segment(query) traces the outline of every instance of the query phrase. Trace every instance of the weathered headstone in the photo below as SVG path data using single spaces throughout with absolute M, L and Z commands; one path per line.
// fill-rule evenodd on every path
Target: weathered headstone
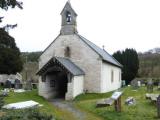
M 138 83 L 138 87 L 141 87 L 141 81 L 138 80 L 137 83 Z
M 157 99 L 157 113 L 159 119 L 160 117 L 160 94 Z
M 110 97 L 116 101 L 114 103 L 115 111 L 120 112 L 121 112 L 121 98 L 122 92 L 114 92 L 112 96 Z
M 125 80 L 122 80 L 122 87 L 126 86 L 126 84 Z
M 30 81 L 26 81 L 24 85 L 24 89 L 27 90 L 32 90 L 32 82 Z
M 153 83 L 151 78 L 149 81 L 148 79 L 147 86 L 147 91 L 149 92 L 153 92 Z
M 138 84 L 138 80 L 136 79 L 135 79 L 131 81 L 131 85 L 133 89 L 138 89 L 139 88 Z
M 21 84 L 20 80 L 16 79 L 14 85 L 15 83 L 15 89 L 21 89 L 22 88 L 22 84 Z
M 5 88 L 11 88 L 12 84 L 11 85 L 11 81 L 7 80 L 5 83 Z

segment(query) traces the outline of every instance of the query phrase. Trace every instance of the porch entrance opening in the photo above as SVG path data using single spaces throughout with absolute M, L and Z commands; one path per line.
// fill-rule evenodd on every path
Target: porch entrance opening
M 53 98 L 65 98 L 65 94 L 67 93 L 67 86 L 68 82 L 67 73 L 64 71 L 51 71 L 53 72 L 49 72 L 48 74 L 50 81 L 50 85 L 52 89 L 53 93 Z
M 57 96 L 55 97 L 60 98 L 65 98 L 65 94 L 67 93 L 67 82 L 68 84 L 67 74 L 63 72 L 60 72 L 57 77 L 56 84 L 57 82 Z

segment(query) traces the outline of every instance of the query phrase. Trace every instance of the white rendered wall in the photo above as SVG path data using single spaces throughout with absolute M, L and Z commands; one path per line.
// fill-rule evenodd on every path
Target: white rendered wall
M 44 97 L 44 98 L 48 99 L 52 97 L 53 97 L 54 93 L 55 94 L 54 90 L 55 88 L 54 87 L 50 87 L 50 78 L 53 78 L 53 76 L 46 76 L 46 81 L 44 82 L 41 81 L 41 79 L 39 79 L 39 95 Z
M 73 98 L 82 93 L 83 93 L 83 89 L 84 83 L 83 84 L 84 80 L 84 76 L 74 76 L 72 83 L 73 81 Z
M 102 73 L 101 82 L 101 91 L 102 93 L 112 91 L 117 89 L 121 87 L 121 69 L 117 67 L 104 62 L 102 64 L 102 70 L 100 71 L 102 71 L 101 75 Z M 111 72 L 112 70 L 114 74 L 113 75 L 113 83 L 111 80 Z

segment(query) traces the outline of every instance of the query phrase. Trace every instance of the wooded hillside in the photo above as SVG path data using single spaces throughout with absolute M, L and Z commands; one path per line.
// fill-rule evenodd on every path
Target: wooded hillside
M 160 78 L 160 54 L 158 53 L 154 53 L 149 52 L 145 53 L 140 53 L 139 56 L 139 77 L 146 77 L 144 78 L 148 77 L 155 78 Z

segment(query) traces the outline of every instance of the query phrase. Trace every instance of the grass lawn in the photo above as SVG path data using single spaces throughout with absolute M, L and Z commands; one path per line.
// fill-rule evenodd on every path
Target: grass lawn
M 101 108 L 96 108 L 96 105 L 97 99 L 104 98 L 111 96 L 111 91 L 110 93 L 100 94 L 91 94 L 81 95 L 79 96 L 75 99 L 77 107 L 100 117 L 105 120 L 152 120 L 157 119 L 157 111 L 156 107 L 150 100 L 146 100 L 145 95 L 147 93 L 146 91 L 146 87 L 142 87 L 137 90 L 138 91 L 132 91 L 134 90 L 130 87 L 127 87 L 122 89 L 124 92 L 122 96 L 122 112 L 119 113 L 114 111 L 114 106 L 105 107 Z M 135 98 L 136 100 L 136 105 L 132 106 L 128 106 L 124 104 L 125 99 L 130 96 L 131 96 Z M 160 93 L 159 91 L 155 90 L 154 89 L 154 93 Z
M 40 111 L 43 112 L 48 113 L 46 114 L 51 114 L 58 120 L 74 120 L 73 116 L 69 113 L 68 112 L 57 108 L 52 105 L 52 104 L 42 97 L 38 96 L 37 91 L 38 90 L 33 90 L 31 91 L 30 91 L 22 93 L 17 93 L 11 92 L 10 91 L 9 96 L 5 97 L 5 104 L 13 103 L 16 102 L 20 102 L 29 100 L 33 100 L 40 103 L 40 104 L 44 104 L 42 105 L 44 106 L 40 107 Z
M 157 110 L 155 105 L 145 98 L 146 90 L 145 86 L 140 88 L 136 91 L 132 91 L 134 90 L 130 87 L 128 87 L 121 89 L 123 90 L 122 101 L 122 112 L 115 112 L 114 107 L 115 106 L 111 106 L 100 108 L 96 108 L 96 103 L 98 99 L 110 97 L 112 94 L 112 92 L 101 94 L 83 94 L 75 98 L 74 103 L 75 107 L 86 113 L 86 119 L 84 120 L 157 120 Z M 33 90 L 31 91 L 22 93 L 18 93 L 10 92 L 8 97 L 5 97 L 5 100 L 6 104 L 11 103 L 24 101 L 29 100 L 33 100 L 43 105 L 44 106 L 40 107 L 40 111 L 49 114 L 51 114 L 59 120 L 76 120 L 71 113 L 67 112 L 69 111 L 62 110 L 53 106 L 53 105 L 42 97 L 38 96 L 37 91 L 38 90 Z M 136 105 L 132 106 L 128 106 L 124 104 L 125 99 L 130 96 L 135 97 L 136 101 Z M 160 93 L 160 92 L 155 89 L 153 93 Z

